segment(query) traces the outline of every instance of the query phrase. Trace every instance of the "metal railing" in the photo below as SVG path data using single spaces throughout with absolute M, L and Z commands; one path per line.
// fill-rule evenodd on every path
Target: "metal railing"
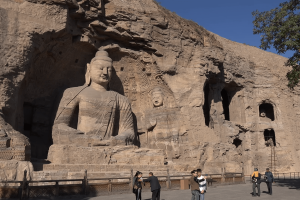
M 111 178 L 89 178 L 86 170 L 83 179 L 48 180 L 26 180 L 27 172 L 25 169 L 23 181 L 4 181 L 0 182 L 4 186 L 0 186 L 0 199 L 11 198 L 17 198 L 21 199 L 49 197 L 72 195 L 99 196 L 133 192 L 132 191 L 133 185 L 133 170 L 131 170 L 131 177 Z M 182 189 L 182 184 L 189 182 L 191 175 L 170 175 L 169 170 L 167 170 L 167 175 L 163 176 L 156 176 L 159 180 L 162 190 L 177 190 Z M 243 173 L 226 173 L 222 174 L 208 174 L 207 180 L 208 184 L 233 184 L 244 183 L 245 181 Z M 143 191 L 150 191 L 150 183 L 145 183 L 143 187 Z M 18 186 L 9 186 L 12 184 Z
M 278 180 L 293 180 L 300 179 L 300 172 L 292 172 L 282 173 L 277 172 L 273 173 L 273 176 L 275 181 Z M 251 175 L 248 176 L 250 181 L 251 179 L 252 181 Z M 262 176 L 265 174 L 261 174 Z

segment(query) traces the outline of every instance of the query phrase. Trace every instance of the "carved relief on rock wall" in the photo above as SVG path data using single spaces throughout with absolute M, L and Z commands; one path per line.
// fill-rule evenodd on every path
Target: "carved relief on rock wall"
M 175 99 L 172 92 L 163 79 L 163 73 L 158 68 L 153 60 L 151 55 L 145 53 L 140 57 L 132 55 L 128 56 L 122 56 L 121 54 L 113 53 L 109 53 L 114 62 L 114 67 L 117 75 L 112 79 L 120 79 L 120 81 L 111 81 L 115 84 L 110 85 L 111 89 L 122 93 L 130 100 L 133 112 L 136 118 L 139 146 L 155 149 L 163 149 L 167 152 L 173 152 L 178 147 L 180 127 L 180 120 L 179 122 L 180 110 L 176 107 Z

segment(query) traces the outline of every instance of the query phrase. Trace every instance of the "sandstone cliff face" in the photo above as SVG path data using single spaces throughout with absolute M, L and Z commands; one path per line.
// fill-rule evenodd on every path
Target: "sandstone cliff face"
M 296 171 L 300 168 L 299 158 L 300 154 L 298 125 L 296 119 L 299 112 L 299 90 L 291 91 L 286 87 L 287 82 L 285 75 L 288 69 L 284 66 L 285 58 L 259 49 L 227 40 L 206 30 L 192 21 L 185 20 L 160 6 L 152 0 L 84 0 L 80 1 L 70 0 L 33 0 L 23 1 L 1 0 L 0 9 L 0 45 L 1 108 L 4 120 L 14 128 L 30 138 L 33 158 L 47 158 L 48 149 L 52 142 L 51 131 L 61 92 L 67 88 L 82 85 L 84 81 L 85 67 L 98 49 L 107 50 L 114 63 L 114 76 L 110 88 L 130 98 L 136 122 L 136 130 L 139 136 L 138 146 L 165 149 L 166 164 L 179 167 L 188 164 L 192 167 L 204 167 L 207 172 L 219 172 L 223 166 L 228 171 L 240 171 L 243 166 L 248 174 L 254 166 L 260 168 L 270 167 L 271 159 L 271 146 L 276 146 L 275 165 L 277 171 Z M 179 121 L 179 140 L 177 144 L 161 144 L 149 142 L 147 138 L 156 131 L 145 131 L 145 123 L 152 108 L 150 93 L 154 87 L 159 87 L 164 91 L 166 111 L 162 111 L 158 116 L 168 116 L 167 112 L 173 113 Z

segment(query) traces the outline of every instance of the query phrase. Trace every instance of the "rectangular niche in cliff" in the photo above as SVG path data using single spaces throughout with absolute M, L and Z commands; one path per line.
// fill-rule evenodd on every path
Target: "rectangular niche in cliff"
M 266 146 L 276 146 L 276 142 L 275 133 L 273 129 L 265 129 L 264 132 L 264 137 Z
M 229 109 L 229 105 L 230 103 L 228 94 L 226 90 L 224 88 L 221 92 L 222 100 L 223 109 L 223 113 L 226 121 L 227 119 L 228 121 L 230 120 Z
M 32 104 L 27 102 L 24 102 L 23 106 L 24 114 L 24 134 L 27 136 L 31 135 L 30 134 L 32 129 L 33 117 L 34 108 Z
M 274 116 L 274 112 L 273 105 L 269 103 L 264 103 L 266 102 L 262 103 L 259 107 L 259 114 L 260 118 L 268 118 L 272 120 L 273 122 L 275 118 Z
M 209 83 L 206 83 L 204 89 L 204 97 L 205 101 L 203 107 L 203 111 L 205 119 L 205 125 L 208 126 L 209 126 L 210 120 L 210 107 L 209 94 L 210 90 Z

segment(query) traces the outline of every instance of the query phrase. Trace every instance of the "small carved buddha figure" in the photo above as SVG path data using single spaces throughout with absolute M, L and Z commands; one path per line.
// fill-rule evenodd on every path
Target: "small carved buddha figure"
M 260 117 L 266 117 L 266 113 L 264 109 L 262 109 L 260 113 Z
M 112 68 L 112 61 L 107 52 L 105 51 L 98 51 L 90 64 L 87 64 L 86 85 L 65 90 L 59 106 L 53 128 L 53 144 L 72 144 L 78 146 L 82 146 L 89 147 L 93 146 L 124 145 L 131 143 L 135 136 L 131 107 L 126 97 L 113 91 L 109 91 L 109 83 L 111 78 Z
M 165 162 L 166 163 L 172 162 L 172 159 L 176 159 L 176 158 L 180 157 L 179 148 L 179 137 L 180 123 L 178 119 L 180 111 L 176 108 L 169 108 L 166 99 L 165 95 L 163 91 L 160 87 L 156 87 L 150 92 L 151 97 L 151 101 L 153 105 L 153 108 L 145 112 L 145 126 L 147 137 L 147 145 L 149 148 L 160 149 L 164 150 Z
M 152 131 L 153 132 L 152 136 L 148 136 L 149 140 L 153 142 L 153 140 L 157 142 L 177 142 L 178 140 L 179 135 L 179 131 L 178 110 L 175 108 L 167 108 L 167 105 L 165 105 L 165 97 L 164 93 L 162 89 L 158 87 L 155 87 L 151 92 L 151 100 L 153 104 L 153 109 L 150 110 L 146 112 L 145 117 L 145 124 L 147 131 L 147 132 Z

